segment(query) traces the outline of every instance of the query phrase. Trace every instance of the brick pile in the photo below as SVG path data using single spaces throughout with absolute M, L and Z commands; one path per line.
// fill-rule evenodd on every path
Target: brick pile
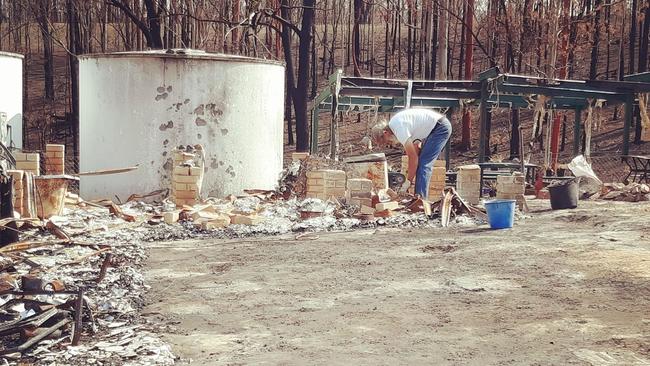
M 465 165 L 458 168 L 457 181 L 457 192 L 463 200 L 470 204 L 478 205 L 480 198 L 480 167 L 477 165 Z
M 403 155 L 401 158 L 401 173 L 405 175 L 406 177 L 408 174 L 408 163 L 409 159 L 407 155 Z M 446 168 L 446 160 L 437 159 L 434 163 L 434 167 L 439 167 Z
M 363 178 L 370 179 L 373 183 L 374 190 L 377 190 L 389 188 L 388 175 L 388 164 L 384 156 L 373 157 L 379 160 L 377 161 L 368 161 L 364 162 L 348 161 L 348 171 L 347 175 L 349 179 L 356 178 Z M 365 156 L 357 157 L 354 159 L 364 158 Z
M 211 230 L 226 227 L 231 224 L 231 219 L 228 215 L 221 213 L 205 211 L 195 211 L 191 216 L 194 225 L 198 226 L 204 230 Z
M 497 199 L 505 199 L 516 200 L 519 208 L 521 211 L 523 209 L 525 202 L 524 191 L 525 193 L 525 177 L 519 173 L 515 173 L 514 175 L 508 176 L 497 176 Z
M 61 175 L 65 174 L 65 145 L 57 144 L 47 144 L 45 152 L 45 168 L 46 174 L 51 175 Z
M 316 170 L 307 172 L 307 189 L 306 198 L 317 198 L 323 200 L 327 200 L 332 197 L 337 198 L 341 198 L 346 196 L 346 173 L 341 170 Z
M 432 176 L 429 185 L 429 189 L 428 196 L 429 200 L 436 200 L 441 197 L 444 191 L 445 186 L 446 174 L 446 160 L 437 160 L 434 162 L 434 166 L 432 170 Z M 407 155 L 403 155 L 401 159 L 401 172 L 408 178 L 408 160 L 409 160 Z
M 444 190 L 445 186 L 446 174 L 445 162 L 442 160 L 442 166 L 438 166 L 434 165 L 432 169 L 432 174 L 429 186 L 428 198 L 430 201 L 434 201 L 442 197 Z M 435 162 L 438 163 L 438 161 Z
M 309 158 L 309 153 L 307 152 L 295 152 L 293 153 L 292 154 L 292 161 L 300 161 L 305 160 L 308 156 Z
M 203 169 L 195 164 L 196 154 L 177 149 L 173 151 L 173 159 L 174 165 L 172 179 L 172 196 L 176 205 L 179 206 L 187 205 L 192 206 L 198 203 L 200 196 L 200 191 L 203 173 Z
M 23 184 L 25 173 L 23 170 L 8 170 L 7 172 L 13 179 L 13 184 L 12 182 L 14 193 L 13 197 L 14 201 L 14 210 L 21 214 L 23 217 L 23 204 L 24 200 L 23 189 Z
M 372 207 L 373 185 L 372 180 L 363 178 L 353 178 L 347 180 L 348 198 L 348 203 L 351 204 L 357 205 L 361 207 L 365 206 Z
M 15 152 L 13 155 L 16 161 L 16 170 L 22 170 L 30 172 L 35 175 L 40 175 L 40 157 L 38 153 L 34 153 Z

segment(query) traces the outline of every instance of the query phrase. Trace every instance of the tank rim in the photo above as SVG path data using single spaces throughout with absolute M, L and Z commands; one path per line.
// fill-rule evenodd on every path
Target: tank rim
M 15 53 L 0 51 L 0 56 L 11 57 L 13 58 L 24 59 L 24 55 Z
M 187 59 L 210 60 L 235 62 L 267 64 L 285 67 L 285 63 L 280 61 L 242 56 L 219 53 L 211 53 L 198 50 L 188 49 L 173 49 L 169 50 L 135 51 L 87 54 L 77 56 L 81 59 L 123 58 L 152 58 Z

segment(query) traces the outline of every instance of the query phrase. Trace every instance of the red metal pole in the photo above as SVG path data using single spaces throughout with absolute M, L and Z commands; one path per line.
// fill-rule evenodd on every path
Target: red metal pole
M 563 26 L 559 61 L 558 66 L 559 72 L 558 79 L 567 79 L 568 59 L 568 52 L 569 28 L 570 16 L 569 12 L 570 6 L 570 0 L 563 0 Z M 557 169 L 559 154 L 559 140 L 560 134 L 562 113 L 556 113 L 552 124 L 551 147 L 551 169 L 555 172 Z

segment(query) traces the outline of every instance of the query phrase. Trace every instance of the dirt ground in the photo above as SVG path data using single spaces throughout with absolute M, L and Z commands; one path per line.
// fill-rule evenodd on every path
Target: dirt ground
M 515 229 L 492 231 L 484 227 L 458 227 L 446 229 L 384 229 L 321 234 L 314 240 L 297 240 L 292 236 L 251 239 L 152 243 L 147 278 L 151 288 L 144 316 L 170 328 L 163 338 L 171 343 L 182 364 L 203 365 L 238 364 L 270 364 L 387 365 L 410 364 L 451 365 L 650 365 L 650 203 L 582 202 L 578 210 L 552 211 L 536 203 L 531 217 L 516 223 Z

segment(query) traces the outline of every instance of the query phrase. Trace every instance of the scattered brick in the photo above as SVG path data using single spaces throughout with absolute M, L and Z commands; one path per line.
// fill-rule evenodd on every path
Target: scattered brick
M 397 202 L 393 201 L 388 201 L 390 202 L 381 202 L 377 204 L 375 208 L 377 212 L 378 211 L 393 210 L 398 209 L 399 205 Z

